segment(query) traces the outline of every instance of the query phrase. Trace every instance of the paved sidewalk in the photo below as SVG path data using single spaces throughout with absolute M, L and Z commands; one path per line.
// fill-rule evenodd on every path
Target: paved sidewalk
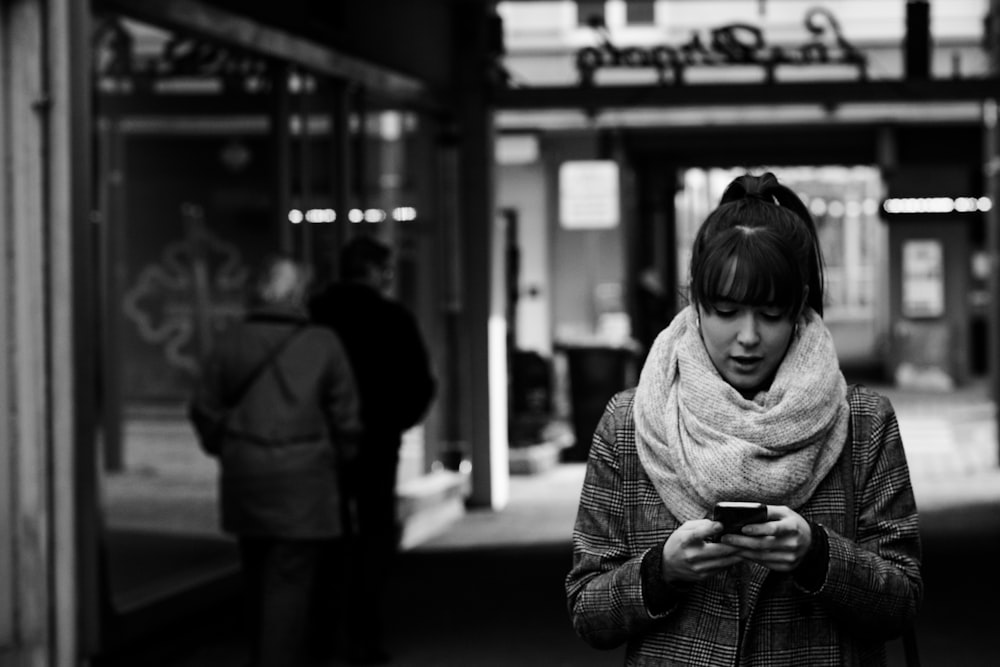
M 397 667 L 494 667 L 609 666 L 622 664 L 622 649 L 605 652 L 589 648 L 571 632 L 562 584 L 571 559 L 570 538 L 585 467 L 583 463 L 566 463 L 539 475 L 512 477 L 509 505 L 501 511 L 470 510 L 441 534 L 403 553 L 390 587 L 392 620 L 389 643 Z M 983 667 L 1000 665 L 997 635 L 1000 625 L 996 602 L 1000 587 L 1000 469 L 997 465 L 996 426 L 993 405 L 978 386 L 946 397 L 881 388 L 895 405 L 911 468 L 924 536 L 925 603 L 917 625 L 923 667 Z M 211 622 L 194 621 L 196 632 L 183 642 L 174 634 L 147 645 L 145 655 L 132 655 L 116 665 L 244 667 L 245 659 L 238 623 L 238 607 L 225 610 L 202 610 Z M 903 667 L 901 646 L 897 641 L 890 646 L 890 667 Z
M 446 532 L 407 553 L 403 562 L 416 578 L 407 578 L 396 592 L 407 607 L 424 602 L 421 613 L 404 614 L 392 637 L 400 666 L 516 665 L 522 667 L 554 665 L 622 665 L 623 650 L 603 652 L 589 648 L 570 631 L 561 582 L 568 568 L 572 525 L 585 469 L 584 464 L 566 464 L 536 477 L 512 477 L 510 505 L 501 512 L 471 511 Z M 912 471 L 913 486 L 922 515 L 926 592 L 924 608 L 917 625 L 923 667 L 982 667 L 1000 665 L 1000 651 L 996 639 L 1000 618 L 994 601 L 1000 590 L 1000 471 L 997 461 L 997 430 L 994 407 L 982 385 L 944 396 L 875 386 L 893 401 Z M 903 666 L 901 642 L 890 644 L 890 667 Z M 440 580 L 436 594 L 432 580 Z
M 954 392 L 947 393 L 908 391 L 892 387 L 872 387 L 877 391 L 888 397 L 895 408 L 919 509 L 929 511 L 983 502 L 990 503 L 1000 498 L 1000 470 L 996 410 L 994 403 L 988 396 L 985 384 L 979 382 Z

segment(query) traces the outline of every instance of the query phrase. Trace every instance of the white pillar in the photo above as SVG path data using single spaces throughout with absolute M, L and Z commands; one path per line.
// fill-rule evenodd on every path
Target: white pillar
M 4 92 L 0 108 L 0 202 L 4 230 L 0 236 L 0 283 L 4 291 L 0 307 L 0 345 L 4 370 L 0 378 L 0 533 L 5 538 L 0 545 L 0 654 L 17 665 L 46 667 L 78 664 L 77 618 L 76 487 L 74 336 L 74 297 L 73 262 L 74 242 L 87 235 L 87 220 L 75 206 L 76 196 L 86 190 L 87 161 L 77 159 L 88 138 L 84 109 L 88 80 L 85 5 L 67 0 L 17 0 L 7 3 L 0 19 L 0 87 Z
M 472 458 L 472 483 L 470 504 L 498 509 L 506 505 L 508 499 L 507 436 L 507 400 L 506 324 L 504 288 L 503 230 L 495 210 L 493 163 L 494 129 L 491 109 L 488 104 L 483 64 L 488 42 L 487 17 L 489 9 L 479 2 L 457 5 L 459 42 L 455 61 L 463 64 L 458 83 L 464 91 L 461 97 L 459 204 L 462 303 L 459 317 L 462 359 L 461 400 Z

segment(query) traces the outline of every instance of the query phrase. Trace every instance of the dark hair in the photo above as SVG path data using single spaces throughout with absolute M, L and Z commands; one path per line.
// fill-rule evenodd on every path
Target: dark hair
M 798 196 L 769 172 L 758 176 L 746 174 L 733 180 L 726 189 L 717 208 L 709 214 L 699 229 L 693 245 L 690 266 L 690 292 L 692 302 L 708 309 L 722 299 L 757 305 L 769 304 L 782 308 L 786 314 L 797 314 L 804 301 L 822 317 L 824 297 L 823 263 L 814 221 Z
M 372 266 L 379 267 L 385 267 L 389 264 L 392 254 L 390 247 L 386 244 L 370 236 L 358 236 L 348 241 L 341 250 L 340 257 L 341 264 L 340 272 L 343 279 L 352 279 L 364 277 Z

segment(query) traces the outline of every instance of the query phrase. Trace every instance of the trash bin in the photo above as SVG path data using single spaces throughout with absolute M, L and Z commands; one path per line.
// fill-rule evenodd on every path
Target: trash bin
M 562 345 L 559 349 L 566 355 L 572 424 L 575 442 L 572 446 L 563 450 L 562 460 L 567 461 L 587 461 L 593 434 L 608 401 L 614 394 L 635 384 L 637 377 L 637 355 L 632 348 L 594 345 Z

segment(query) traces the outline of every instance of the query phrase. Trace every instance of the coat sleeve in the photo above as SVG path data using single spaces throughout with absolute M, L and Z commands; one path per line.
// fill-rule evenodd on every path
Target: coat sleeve
M 854 456 L 864 456 L 859 468 L 863 474 L 855 482 L 857 533 L 854 541 L 829 530 L 829 562 L 826 581 L 818 593 L 830 606 L 832 611 L 860 633 L 888 639 L 898 635 L 915 616 L 922 598 L 921 551 L 917 510 L 895 414 L 889 401 L 883 397 L 877 397 L 877 403 L 868 417 L 871 421 L 868 442 L 856 443 L 862 450 Z
M 354 461 L 357 455 L 362 426 L 360 415 L 360 400 L 353 371 L 347 355 L 339 338 L 329 330 L 332 351 L 330 369 L 327 374 L 323 399 L 324 410 L 331 436 L 340 448 L 341 458 Z
M 574 629 L 581 638 L 594 647 L 608 649 L 621 645 L 631 636 L 641 632 L 656 620 L 647 610 L 642 591 L 642 563 L 645 552 L 633 554 L 629 544 L 624 483 L 618 439 L 618 421 L 624 417 L 618 403 L 618 397 L 613 397 L 607 406 L 593 437 L 573 535 L 573 563 L 565 581 L 569 611 Z

